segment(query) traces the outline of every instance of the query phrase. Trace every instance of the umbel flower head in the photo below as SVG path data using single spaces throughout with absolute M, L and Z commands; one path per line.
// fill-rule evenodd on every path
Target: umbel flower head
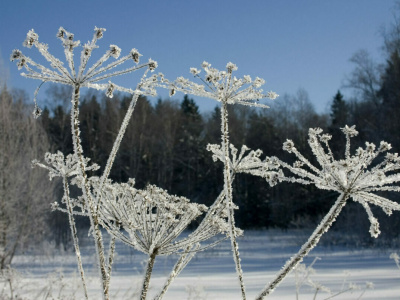
M 134 181 L 132 180 L 127 183 L 122 184 L 112 183 L 108 182 L 104 189 L 103 196 L 103 200 L 100 213 L 103 225 L 111 234 L 125 243 L 141 251 L 150 255 L 155 252 L 158 255 L 167 255 L 176 253 L 206 240 L 226 230 L 226 226 L 221 218 L 214 217 L 207 228 L 180 240 L 176 240 L 179 236 L 187 227 L 191 222 L 207 210 L 207 206 L 189 202 L 187 198 L 170 195 L 164 190 L 153 185 L 148 185 L 144 190 L 134 188 Z
M 255 176 L 259 176 L 265 178 L 270 185 L 273 186 L 277 184 L 279 179 L 283 174 L 280 169 L 280 165 L 277 159 L 273 157 L 267 157 L 262 161 L 260 157 L 262 153 L 261 149 L 253 150 L 244 145 L 242 147 L 240 153 L 238 150 L 233 144 L 230 144 L 230 157 L 228 162 L 230 166 L 230 170 L 234 173 L 244 173 L 251 174 Z M 213 144 L 207 144 L 207 150 L 213 153 L 212 157 L 215 162 L 219 160 L 224 163 L 225 158 L 221 145 Z
M 48 152 L 45 155 L 45 162 L 43 163 L 38 160 L 32 160 L 32 168 L 37 166 L 45 169 L 49 171 L 49 176 L 50 180 L 56 177 L 60 177 L 64 179 L 73 178 L 72 181 L 75 184 L 82 181 L 79 170 L 79 160 L 76 155 L 70 154 L 65 157 L 59 150 L 57 153 L 52 154 Z M 87 208 L 84 201 L 83 201 L 82 197 L 78 197 L 78 199 L 66 199 L 65 194 L 61 202 L 62 204 L 66 205 L 68 200 L 69 200 L 74 210 L 71 211 L 73 214 L 87 216 Z M 100 168 L 97 164 L 93 163 L 89 165 L 90 158 L 84 157 L 85 170 L 90 171 L 95 171 Z M 60 211 L 65 213 L 69 213 L 68 211 L 60 206 L 58 202 L 54 202 L 51 209 Z
M 226 71 L 220 71 L 214 68 L 207 62 L 203 62 L 201 66 L 205 74 L 203 79 L 200 76 L 201 71 L 195 68 L 190 68 L 190 71 L 193 75 L 201 80 L 204 84 L 198 84 L 182 77 L 177 78 L 169 87 L 172 95 L 178 90 L 186 94 L 190 94 L 209 98 L 221 102 L 225 102 L 229 104 L 234 104 L 236 103 L 244 105 L 268 108 L 268 106 L 256 102 L 260 99 L 267 98 L 274 99 L 279 96 L 273 92 L 264 92 L 261 88 L 265 83 L 265 81 L 257 76 L 253 81 L 249 74 L 240 79 L 233 75 L 233 71 L 237 71 L 237 66 L 230 62 L 226 65 Z
M 57 33 L 57 38 L 61 39 L 65 55 L 68 64 L 68 68 L 64 66 L 64 63 L 49 53 L 47 44 L 39 42 L 39 36 L 33 29 L 29 31 L 23 45 L 29 48 L 36 47 L 45 59 L 50 63 L 50 67 L 37 63 L 17 49 L 12 52 L 10 59 L 12 61 L 17 61 L 18 70 L 24 68 L 28 72 L 20 74 L 28 78 L 38 79 L 43 82 L 54 82 L 74 86 L 95 88 L 101 90 L 106 90 L 108 96 L 112 96 L 112 91 L 110 93 L 110 83 L 98 83 L 104 80 L 117 76 L 129 73 L 144 67 L 153 72 L 158 63 L 150 59 L 147 63 L 138 66 L 140 54 L 137 49 L 133 49 L 126 55 L 120 58 L 121 49 L 115 45 L 110 45 L 106 53 L 87 70 L 87 64 L 94 49 L 98 48 L 97 41 L 102 38 L 105 29 L 95 27 L 92 40 L 82 46 L 79 68 L 75 69 L 74 54 L 74 49 L 80 46 L 80 41 L 75 41 L 73 34 L 60 27 Z M 110 72 L 113 69 L 128 61 L 133 61 L 135 65 L 126 69 Z M 112 89 L 131 93 L 138 92 L 119 86 L 112 84 Z M 37 118 L 41 111 L 37 106 L 36 101 L 36 97 L 41 85 L 40 85 L 35 93 L 35 107 L 34 114 Z M 116 60 L 103 66 L 112 56 Z
M 397 154 L 386 153 L 392 146 L 386 142 L 382 141 L 379 146 L 367 142 L 364 148 L 358 148 L 353 156 L 350 153 L 350 138 L 359 134 L 353 125 L 351 128 L 346 125 L 342 130 L 346 137 L 346 145 L 344 159 L 338 160 L 334 158 L 328 142 L 332 137 L 328 134 L 324 134 L 321 128 L 310 129 L 308 142 L 321 168 L 314 167 L 295 147 L 292 141 L 288 140 L 284 143 L 283 148 L 287 152 L 295 154 L 298 160 L 292 165 L 280 161 L 280 164 L 291 171 L 296 177 L 281 177 L 280 180 L 295 182 L 299 182 L 305 184 L 313 184 L 321 189 L 333 190 L 352 198 L 353 200 L 362 204 L 366 211 L 371 224 L 370 230 L 371 236 L 376 237 L 380 234 L 379 223 L 372 213 L 369 204 L 373 204 L 379 206 L 389 215 L 395 210 L 400 210 L 400 204 L 389 200 L 373 193 L 381 191 L 400 191 L 400 187 L 392 185 L 400 181 L 400 159 Z M 382 161 L 374 165 L 372 164 L 376 158 L 384 155 Z

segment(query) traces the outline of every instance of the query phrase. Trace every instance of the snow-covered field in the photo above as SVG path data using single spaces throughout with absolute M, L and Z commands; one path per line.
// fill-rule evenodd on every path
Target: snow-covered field
M 332 290 L 332 294 L 348 288 L 349 284 L 355 284 L 361 288 L 339 295 L 333 299 L 357 299 L 362 293 L 367 282 L 373 282 L 375 288 L 366 290 L 361 299 L 375 299 L 400 300 L 400 271 L 393 260 L 389 258 L 390 253 L 400 249 L 383 250 L 317 246 L 305 260 L 307 266 L 317 257 L 322 258 L 314 264 L 315 273 L 309 278 Z M 197 254 L 187 267 L 173 283 L 164 299 L 240 299 L 240 293 L 229 242 L 225 241 L 213 249 Z M 44 245 L 34 253 L 16 256 L 14 267 L 22 274 L 18 284 L 18 294 L 28 299 L 44 299 L 44 293 L 49 291 L 49 283 L 53 285 L 52 294 L 56 297 L 60 291 L 69 300 L 75 291 L 75 299 L 82 299 L 80 283 L 76 270 L 76 261 L 72 250 L 65 252 L 56 249 L 51 245 Z M 261 289 L 274 275 L 291 255 L 295 254 L 307 237 L 302 231 L 283 232 L 278 230 L 268 231 L 246 231 L 244 236 L 239 241 L 248 299 L 253 299 Z M 132 295 L 138 292 L 141 282 L 141 276 L 147 257 L 121 244 L 117 244 L 117 254 L 111 281 L 111 291 L 112 299 L 136 299 Z M 157 293 L 175 262 L 176 257 L 158 257 L 155 266 L 150 285 L 149 300 Z M 82 247 L 83 259 L 89 281 L 90 298 L 99 299 L 100 295 L 98 292 L 100 285 L 96 279 L 97 271 L 95 265 L 94 252 L 89 244 Z M 292 272 L 268 299 L 296 299 L 296 279 Z M 315 289 L 307 285 L 302 285 L 299 299 L 313 299 Z M 316 299 L 327 299 L 331 295 L 327 292 L 319 291 Z M 53 273 L 50 281 L 48 273 Z M 63 277 L 60 282 L 60 271 Z

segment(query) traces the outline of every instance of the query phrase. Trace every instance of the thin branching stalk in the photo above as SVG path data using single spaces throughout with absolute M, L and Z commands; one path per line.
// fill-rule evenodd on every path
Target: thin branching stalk
M 112 235 L 110 242 L 108 256 L 108 267 L 107 269 L 108 277 L 111 278 L 112 268 L 114 262 L 115 248 L 116 238 L 113 236 Z
M 154 299 L 155 300 L 161 300 L 166 293 L 169 287 L 173 281 L 177 276 L 182 268 L 182 265 L 184 262 L 189 253 L 184 253 L 186 254 L 181 255 L 177 262 L 174 266 L 161 291 Z M 189 251 L 190 251 L 191 247 L 189 245 L 186 250 Z
M 274 280 L 265 286 L 261 293 L 257 296 L 256 300 L 260 300 L 263 299 L 274 291 L 274 290 L 282 281 L 303 259 L 318 243 L 323 234 L 328 231 L 331 226 L 345 205 L 347 200 L 349 197 L 348 193 L 341 193 L 335 203 L 331 208 L 320 224 L 314 231 L 307 242 L 302 246 L 298 253 L 289 260 L 282 269 L 276 276 Z
M 112 166 L 114 162 L 119 148 L 130 120 L 136 105 L 138 99 L 140 95 L 139 93 L 134 93 L 127 111 L 125 115 L 119 131 L 108 159 L 104 172 L 102 176 L 100 185 L 99 190 L 97 194 L 98 199 L 97 202 L 96 213 L 98 210 L 98 206 L 101 202 L 101 197 L 102 193 L 101 192 L 104 186 L 104 184 L 108 177 L 111 171 Z M 142 81 L 145 78 L 148 72 L 148 68 L 142 77 Z M 140 88 L 141 83 L 139 83 L 136 89 Z
M 83 288 L 85 297 L 85 299 L 88 299 L 88 296 L 86 282 L 84 272 L 79 245 L 78 234 L 77 236 L 77 231 L 73 215 L 73 209 L 70 201 L 68 180 L 67 182 L 67 176 L 64 176 L 63 179 L 65 200 L 68 212 L 69 223 L 75 249 L 77 260 L 78 267 L 80 274 Z
M 155 259 L 157 255 L 157 249 L 154 249 L 154 250 L 150 256 L 149 257 L 147 265 L 143 283 L 142 288 L 140 299 L 143 300 L 145 300 L 146 299 L 150 281 L 151 276 L 155 260 Z
M 313 300 L 316 300 L 317 295 L 320 289 L 318 288 L 316 288 L 314 295 Z
M 107 179 L 109 175 L 121 142 L 125 133 L 126 129 L 135 107 L 139 96 L 138 94 L 134 94 L 131 101 L 127 111 L 116 139 L 113 145 L 113 147 L 107 162 L 104 172 L 102 176 L 100 185 L 99 190 L 97 194 L 97 198 L 96 213 L 98 212 L 98 208 L 101 203 L 101 197 L 102 193 L 101 192 L 104 186 L 104 184 Z M 115 252 L 115 245 L 116 239 L 112 236 L 110 244 L 110 250 L 108 256 L 108 270 L 109 278 L 111 275 L 113 261 L 113 257 Z M 143 77 L 147 74 L 147 70 L 145 74 Z
M 225 199 L 228 210 L 228 219 L 233 256 L 238 276 L 242 297 L 243 300 L 246 300 L 245 285 L 244 287 L 243 273 L 240 262 L 239 252 L 238 245 L 236 238 L 235 224 L 234 213 L 234 206 L 232 198 L 232 186 L 230 165 L 229 154 L 229 141 L 228 118 L 227 104 L 224 100 L 222 103 L 221 116 L 222 126 L 221 128 L 223 133 L 222 138 L 222 145 L 225 158 L 224 163 L 224 185 Z
M 181 254 L 178 260 L 174 266 L 162 289 L 159 294 L 155 296 L 153 300 L 161 300 L 166 293 L 169 287 L 174 280 L 186 266 L 191 260 L 197 252 L 197 251 L 200 247 L 200 243 L 195 246 L 188 246 L 183 254 Z
M 79 160 L 79 169 L 83 180 L 82 187 L 83 197 L 85 198 L 88 205 L 87 209 L 89 213 L 89 217 L 93 230 L 93 234 L 96 248 L 98 263 L 100 271 L 101 281 L 104 300 L 109 300 L 109 283 L 104 254 L 104 249 L 101 231 L 100 231 L 98 215 L 95 212 L 94 202 L 91 196 L 90 188 L 88 178 L 85 169 L 85 159 L 83 155 L 83 150 L 80 139 L 79 120 L 78 118 L 79 114 L 79 106 L 80 86 L 76 84 L 72 96 L 72 103 L 71 116 L 74 150 Z

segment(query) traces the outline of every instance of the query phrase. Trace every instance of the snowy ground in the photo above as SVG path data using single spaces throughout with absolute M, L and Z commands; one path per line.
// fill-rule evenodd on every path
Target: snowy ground
M 308 266 L 317 256 L 321 258 L 314 266 L 316 274 L 309 276 L 313 280 L 329 288 L 334 294 L 354 283 L 361 289 L 343 294 L 333 299 L 357 299 L 362 293 L 367 282 L 373 282 L 375 288 L 366 290 L 362 299 L 375 299 L 400 300 L 400 271 L 389 257 L 390 253 L 396 251 L 400 254 L 400 249 L 385 250 L 357 249 L 317 246 L 305 261 Z M 231 254 L 229 242 L 224 242 L 215 248 L 197 255 L 171 286 L 164 299 L 241 299 Z M 27 254 L 16 257 L 14 266 L 22 274 L 20 280 L 16 283 L 18 294 L 28 299 L 43 299 L 49 290 L 49 281 L 53 285 L 52 294 L 56 298 L 59 292 L 67 299 L 71 299 L 73 292 L 76 299 L 82 299 L 79 279 L 76 273 L 76 261 L 72 251 L 62 252 L 47 244 L 34 255 Z M 273 231 L 247 231 L 239 241 L 248 299 L 252 299 L 283 265 L 288 258 L 296 252 L 307 237 L 301 232 L 291 231 L 286 233 Z M 112 299 L 131 299 L 141 284 L 141 274 L 146 261 L 145 256 L 118 243 L 116 260 L 111 281 L 111 291 Z M 152 276 L 148 300 L 152 299 L 164 282 L 176 259 L 175 257 L 159 257 L 156 261 L 155 269 Z M 99 299 L 99 283 L 96 279 L 94 252 L 90 246 L 82 246 L 82 252 L 87 274 L 89 278 L 89 292 L 92 299 Z M 293 272 L 268 299 L 296 299 L 296 280 Z M 305 284 L 300 290 L 299 299 L 312 299 L 316 290 Z M 315 299 L 327 299 L 331 294 L 320 291 Z M 59 271 L 64 275 L 61 281 L 59 275 Z M 54 274 L 50 281 L 48 273 Z

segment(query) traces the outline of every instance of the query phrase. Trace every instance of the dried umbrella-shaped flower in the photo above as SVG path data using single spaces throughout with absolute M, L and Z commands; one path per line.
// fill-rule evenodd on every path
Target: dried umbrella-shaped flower
M 87 216 L 87 209 L 84 202 L 75 200 L 70 197 L 68 178 L 72 177 L 79 176 L 79 160 L 76 156 L 71 154 L 64 158 L 64 156 L 59 150 L 56 154 L 46 153 L 45 156 L 45 164 L 44 164 L 35 159 L 32 163 L 32 166 L 39 166 L 49 171 L 49 176 L 51 181 L 54 177 L 61 177 L 63 181 L 64 195 L 61 202 L 65 208 L 60 206 L 59 202 L 54 202 L 52 205 L 53 210 L 57 210 L 62 212 L 67 213 L 72 237 L 76 254 L 78 267 L 81 277 L 85 298 L 88 299 L 88 295 L 84 271 L 81 257 L 78 237 L 75 222 L 73 216 L 76 215 L 80 215 Z M 100 169 L 97 164 L 88 165 L 90 159 L 85 158 L 85 168 L 87 171 Z
M 136 49 L 132 49 L 129 54 L 119 58 L 121 50 L 118 46 L 112 44 L 107 52 L 86 71 L 86 67 L 93 50 L 97 48 L 96 42 L 102 38 L 105 29 L 96 27 L 92 40 L 84 45 L 81 52 L 79 69 L 75 69 L 74 54 L 74 49 L 80 45 L 80 41 L 74 41 L 74 35 L 60 26 L 56 37 L 61 40 L 69 70 L 65 67 L 61 61 L 49 53 L 47 44 L 39 42 L 39 38 L 33 29 L 29 31 L 23 45 L 29 48 L 34 46 L 50 64 L 50 68 L 37 63 L 25 55 L 19 50 L 13 50 L 10 59 L 16 61 L 19 69 L 24 68 L 28 71 L 20 75 L 30 78 L 43 81 L 36 90 L 34 99 L 35 103 L 34 116 L 38 117 L 41 111 L 36 102 L 36 97 L 41 86 L 45 82 L 53 82 L 73 86 L 72 94 L 71 125 L 74 149 L 74 155 L 78 158 L 79 174 L 83 182 L 82 186 L 83 198 L 94 234 L 98 263 L 100 270 L 103 298 L 109 300 L 109 275 L 107 271 L 103 248 L 102 235 L 99 228 L 98 207 L 101 201 L 101 189 L 108 176 L 116 154 L 139 95 L 156 94 L 153 85 L 154 79 L 162 81 L 163 75 L 157 75 L 153 78 L 145 79 L 149 70 L 154 71 L 158 64 L 150 59 L 147 63 L 112 72 L 110 71 L 130 60 L 137 64 L 141 55 Z M 106 95 L 111 96 L 115 90 L 132 94 L 132 100 L 126 114 L 104 171 L 98 191 L 92 196 L 85 166 L 85 160 L 80 138 L 79 119 L 79 101 L 80 91 L 82 87 L 94 88 L 100 90 L 106 90 Z M 113 77 L 133 72 L 142 68 L 147 68 L 135 90 L 122 87 L 112 83 L 99 83 Z M 116 60 L 103 66 L 112 56 Z
M 202 72 L 194 67 L 189 70 L 194 76 L 201 80 L 204 84 L 198 84 L 182 77 L 177 78 L 174 82 L 162 85 L 160 85 L 170 89 L 172 95 L 176 91 L 180 91 L 186 94 L 190 94 L 213 99 L 221 103 L 221 121 L 222 145 L 224 169 L 224 189 L 226 205 L 228 208 L 228 221 L 230 229 L 229 234 L 230 234 L 232 250 L 237 272 L 242 295 L 242 299 L 246 299 L 245 289 L 239 255 L 238 244 L 236 238 L 234 214 L 234 207 L 232 195 L 231 167 L 229 163 L 229 140 L 228 117 L 227 104 L 239 104 L 258 107 L 268 108 L 268 106 L 263 104 L 258 103 L 258 99 L 267 98 L 274 99 L 279 96 L 273 92 L 264 93 L 261 87 L 265 82 L 262 78 L 257 77 L 253 80 L 247 75 L 242 78 L 236 78 L 232 72 L 237 70 L 237 66 L 230 62 L 226 65 L 226 71 L 220 71 L 214 68 L 207 62 L 203 62 L 202 67 L 205 73 L 204 79 L 198 75 Z
M 152 185 L 143 190 L 134 188 L 134 180 L 125 184 L 107 183 L 103 191 L 103 204 L 100 210 L 103 226 L 114 236 L 123 242 L 149 255 L 149 258 L 141 294 L 141 299 L 145 299 L 147 292 L 152 270 L 157 255 L 185 254 L 185 249 L 194 247 L 194 251 L 200 251 L 198 243 L 203 242 L 218 234 L 227 230 L 226 224 L 222 218 L 215 217 L 207 226 L 188 235 L 188 237 L 177 240 L 179 236 L 193 220 L 207 210 L 207 206 L 190 203 L 187 198 L 169 195 L 165 190 Z M 93 184 L 98 184 L 98 180 L 93 180 Z
M 231 143 L 230 148 L 231 158 L 228 158 L 231 172 L 231 180 L 234 180 L 235 174 L 240 173 L 248 173 L 257 176 L 262 176 L 268 179 L 277 177 L 274 170 L 279 167 L 274 160 L 267 158 L 263 161 L 259 158 L 262 153 L 262 150 L 251 150 L 243 145 L 239 154 L 238 151 Z M 225 220 L 228 218 L 229 214 L 227 203 L 225 199 L 224 189 L 210 208 L 200 224 L 191 235 L 198 236 L 202 236 L 205 241 L 209 236 L 214 234 L 215 226 L 223 232 L 230 232 L 230 227 Z M 154 300 L 160 300 L 166 292 L 170 284 L 183 268 L 192 258 L 196 250 L 196 247 L 192 245 L 188 245 L 188 246 L 175 266 L 161 291 Z M 212 152 L 214 161 L 221 160 L 223 163 L 225 158 L 220 145 L 215 145 L 209 144 L 206 149 Z M 239 236 L 243 234 L 242 230 L 235 227 L 235 235 Z M 235 205 L 233 208 L 238 209 Z
M 354 126 L 350 127 L 346 125 L 342 130 L 346 137 L 345 157 L 341 160 L 335 160 L 328 143 L 331 138 L 329 134 L 322 134 L 322 129 L 318 128 L 309 130 L 309 144 L 315 157 L 320 165 L 321 169 L 314 166 L 296 149 L 292 140 L 287 140 L 282 147 L 287 152 L 295 154 L 298 160 L 292 165 L 279 161 L 281 166 L 291 171 L 296 177 L 281 176 L 278 180 L 308 184 L 313 184 L 318 188 L 336 191 L 340 193 L 338 198 L 328 213 L 307 241 L 302 247 L 296 256 L 289 260 L 281 271 L 277 274 L 276 279 L 266 286 L 257 299 L 261 299 L 272 292 L 283 279 L 317 244 L 322 235 L 328 230 L 350 198 L 364 206 L 371 224 L 370 230 L 371 236 L 377 237 L 380 233 L 378 220 L 372 214 L 369 204 L 379 206 L 389 215 L 395 210 L 400 210 L 400 204 L 389 200 L 373 193 L 379 191 L 400 191 L 400 187 L 392 185 L 400 181 L 400 159 L 397 154 L 387 153 L 383 160 L 374 166 L 372 166 L 373 161 L 381 154 L 391 149 L 390 144 L 382 141 L 377 150 L 375 145 L 367 142 L 365 148 L 358 148 L 354 155 L 350 155 L 350 138 L 358 134 Z

